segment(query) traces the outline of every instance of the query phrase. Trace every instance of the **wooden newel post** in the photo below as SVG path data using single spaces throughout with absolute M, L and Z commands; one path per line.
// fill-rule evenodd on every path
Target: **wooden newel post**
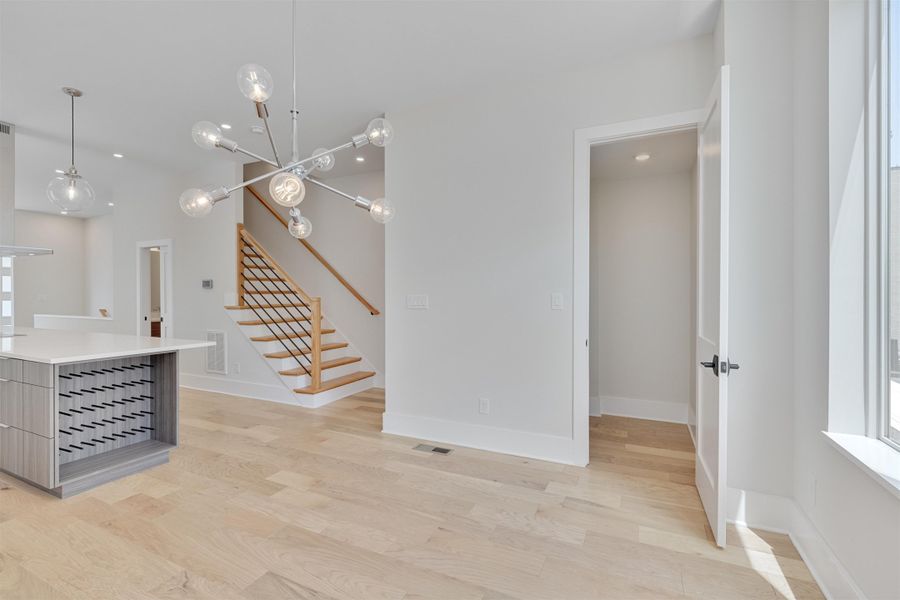
M 243 224 L 239 223 L 237 225 L 237 259 L 236 264 L 237 272 L 237 276 L 236 280 L 237 284 L 237 300 L 238 306 L 246 306 L 244 295 L 244 276 L 243 251 L 245 243 L 243 237 Z
M 311 299 L 312 340 L 311 355 L 311 386 L 317 390 L 321 385 L 321 299 L 317 297 Z

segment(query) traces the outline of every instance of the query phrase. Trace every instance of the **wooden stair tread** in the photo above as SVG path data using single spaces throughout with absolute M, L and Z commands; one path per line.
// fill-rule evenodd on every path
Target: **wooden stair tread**
M 269 342 L 281 340 L 302 338 L 311 336 L 310 334 L 305 332 L 300 333 L 293 333 L 287 335 L 283 334 L 259 336 L 250 337 L 251 341 L 258 342 Z M 335 333 L 335 329 L 322 329 L 320 334 L 325 335 Z
M 355 363 L 361 361 L 361 357 L 342 357 L 321 362 L 321 368 L 323 371 L 328 369 L 335 368 L 349 364 Z M 292 376 L 301 376 L 309 374 L 301 367 L 295 367 L 297 368 L 287 370 L 279 371 L 279 375 Z
M 360 371 L 325 381 L 316 389 L 311 386 L 295 389 L 295 392 L 301 394 L 314 394 L 329 390 L 374 376 L 376 372 L 366 371 Z
M 294 350 L 290 352 L 286 350 L 277 352 L 267 353 L 263 356 L 267 358 L 279 359 L 295 357 L 299 355 L 306 355 L 311 353 L 311 350 L 306 348 L 301 348 L 298 350 Z M 350 345 L 346 342 L 334 342 L 336 343 L 321 344 L 321 351 L 323 352 L 336 349 L 344 348 Z
M 286 323 L 299 322 L 306 322 L 310 320 L 309 317 L 284 317 L 286 318 L 272 319 L 258 319 L 250 321 L 238 321 L 237 324 L 243 326 L 251 326 Z

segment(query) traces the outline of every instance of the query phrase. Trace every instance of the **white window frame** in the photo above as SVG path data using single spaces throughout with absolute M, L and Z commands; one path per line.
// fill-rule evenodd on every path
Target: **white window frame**
M 875 75 L 869 84 L 866 123 L 870 142 L 867 146 L 866 219 L 866 427 L 868 437 L 876 438 L 900 451 L 900 445 L 889 437 L 890 376 L 890 177 L 889 128 L 890 124 L 889 105 L 889 58 L 888 13 L 890 1 L 871 2 L 869 13 L 869 35 L 868 50 L 875 58 Z M 900 2 L 893 8 L 900 11 Z

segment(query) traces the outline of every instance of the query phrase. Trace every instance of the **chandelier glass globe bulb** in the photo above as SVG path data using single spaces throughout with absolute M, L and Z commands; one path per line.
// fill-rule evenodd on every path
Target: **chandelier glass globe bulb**
M 305 197 L 306 189 L 305 185 L 301 178 L 294 174 L 289 172 L 282 172 L 272 177 L 269 184 L 269 190 L 272 197 L 278 204 L 288 207 L 294 207 L 301 203 Z
M 397 212 L 393 204 L 385 198 L 378 198 L 372 202 L 369 208 L 370 215 L 377 223 L 385 224 L 391 221 Z
M 367 127 L 365 134 L 371 144 L 379 147 L 383 147 L 389 144 L 393 140 L 394 134 L 393 126 L 384 118 L 376 118 L 371 120 Z
M 212 211 L 214 203 L 208 191 L 196 188 L 190 188 L 181 194 L 179 201 L 180 206 L 183 212 L 189 216 L 197 218 L 206 216 Z
M 96 195 L 90 184 L 72 168 L 66 173 L 53 177 L 47 186 L 47 195 L 51 202 L 62 210 L 69 212 L 77 212 L 92 207 Z
M 317 169 L 321 171 L 329 171 L 335 166 L 335 158 L 333 153 L 328 153 L 315 159 L 314 163 Z M 316 156 L 328 152 L 328 149 L 319 147 L 313 152 L 312 156 Z
M 250 63 L 242 66 L 237 73 L 237 81 L 240 91 L 249 99 L 257 103 L 262 103 L 267 101 L 271 97 L 274 87 L 273 79 L 269 72 L 263 67 L 259 65 Z
M 208 121 L 199 121 L 192 126 L 192 137 L 195 143 L 202 148 L 207 149 L 212 149 L 216 147 L 218 142 L 223 137 L 221 129 L 213 123 Z
M 289 234 L 298 239 L 304 239 L 310 236 L 312 231 L 312 224 L 309 219 L 300 215 L 298 211 L 296 216 L 292 215 L 288 225 Z

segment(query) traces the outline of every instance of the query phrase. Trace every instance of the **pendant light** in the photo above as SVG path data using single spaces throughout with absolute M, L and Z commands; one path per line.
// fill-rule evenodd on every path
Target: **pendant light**
M 239 153 L 269 165 L 273 170 L 230 187 L 191 188 L 182 193 L 179 203 L 184 213 L 192 217 L 204 217 L 211 213 L 215 204 L 247 186 L 269 180 L 269 191 L 275 202 L 290 209 L 289 234 L 302 240 L 312 233 L 312 223 L 302 215 L 298 206 L 305 199 L 307 183 L 331 192 L 352 202 L 354 206 L 367 211 L 373 220 L 381 224 L 389 223 L 396 215 L 396 207 L 388 200 L 380 197 L 373 201 L 361 196 L 355 196 L 337 189 L 312 176 L 315 171 L 328 172 L 335 166 L 335 152 L 370 145 L 383 148 L 394 140 L 394 131 L 390 123 L 382 117 L 372 119 L 364 132 L 354 135 L 349 141 L 332 148 L 318 147 L 310 157 L 300 158 L 296 96 L 297 73 L 296 66 L 296 0 L 292 0 L 292 26 L 291 42 L 293 98 L 291 111 L 291 156 L 289 161 L 282 163 L 268 120 L 269 114 L 266 102 L 271 98 L 274 88 L 274 80 L 268 70 L 257 64 L 246 64 L 239 69 L 236 77 L 239 90 L 246 98 L 254 103 L 257 115 L 263 123 L 274 158 L 270 159 L 242 147 L 239 143 L 224 136 L 220 127 L 210 121 L 200 121 L 193 126 L 192 137 L 195 143 L 203 149 L 221 148 L 233 153 Z
M 59 208 L 67 213 L 77 212 L 88 208 L 93 204 L 95 195 L 93 189 L 88 182 L 81 177 L 75 166 L 75 153 L 74 132 L 75 128 L 74 109 L 75 98 L 83 95 L 82 91 L 69 87 L 63 87 L 62 91 L 71 98 L 71 164 L 68 170 L 63 173 L 52 178 L 47 188 L 47 194 L 50 201 Z

